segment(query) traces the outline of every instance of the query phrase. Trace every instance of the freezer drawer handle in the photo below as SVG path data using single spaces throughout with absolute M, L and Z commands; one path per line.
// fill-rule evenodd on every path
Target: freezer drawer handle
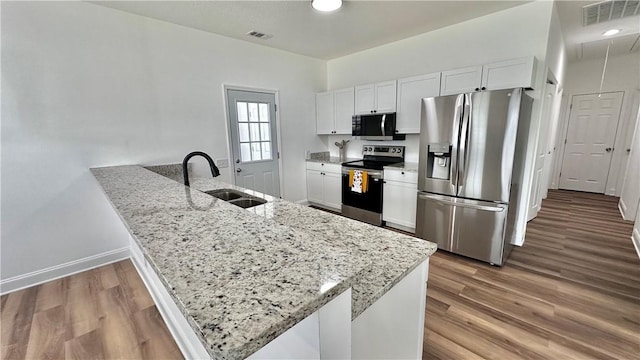
M 505 208 L 499 207 L 485 206 L 481 205 L 471 204 L 464 204 L 440 199 L 425 195 L 419 195 L 420 199 L 430 200 L 441 204 L 474 209 L 495 212 L 503 212 Z

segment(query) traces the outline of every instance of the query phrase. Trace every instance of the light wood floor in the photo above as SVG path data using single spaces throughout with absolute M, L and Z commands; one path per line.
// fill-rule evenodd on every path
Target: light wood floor
M 622 221 L 617 209 L 617 198 L 566 191 L 551 191 L 538 217 L 529 223 L 525 246 L 514 250 L 505 266 L 499 268 L 439 251 L 431 259 L 428 287 L 427 312 L 423 358 L 431 359 L 640 359 L 640 264 L 630 239 L 632 224 Z M 128 260 L 1 297 L 1 359 L 174 359 L 182 357 L 133 266 Z
M 630 239 L 633 224 L 622 220 L 617 207 L 617 198 L 594 194 L 564 191 L 550 191 L 537 218 L 529 223 L 524 247 L 515 249 L 504 267 L 499 268 L 439 251 L 432 257 L 429 276 L 424 348 L 423 359 L 640 359 L 640 262 Z
M 1 359 L 182 359 L 181 354 L 130 259 L 5 295 L 1 299 Z

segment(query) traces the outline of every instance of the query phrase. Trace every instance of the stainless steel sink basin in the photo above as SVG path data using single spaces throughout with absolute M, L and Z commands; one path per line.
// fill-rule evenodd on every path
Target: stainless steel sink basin
M 217 189 L 219 190 L 214 190 L 206 191 L 205 193 L 225 201 L 241 198 L 248 195 L 238 191 L 230 189 Z
M 266 203 L 266 200 L 255 198 L 239 198 L 241 199 L 236 199 L 228 202 L 232 204 L 243 208 L 248 208 L 260 205 Z
M 248 208 L 264 204 L 267 202 L 266 200 L 247 194 L 237 190 L 231 189 L 218 189 L 216 190 L 205 191 L 206 194 L 213 196 L 217 198 L 228 202 L 231 204 L 244 208 Z

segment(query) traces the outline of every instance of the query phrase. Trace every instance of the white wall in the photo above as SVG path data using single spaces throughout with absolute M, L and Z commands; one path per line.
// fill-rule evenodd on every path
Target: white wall
M 391 80 L 404 77 L 475 65 L 519 57 L 534 55 L 540 59 L 544 59 L 547 46 L 547 38 L 552 2 L 542 1 L 519 6 L 457 24 L 329 61 L 327 65 L 329 90 L 380 81 Z
M 314 92 L 326 88 L 326 62 L 163 22 L 83 2 L 2 2 L 2 163 L 1 276 L 3 280 L 126 246 L 127 234 L 89 172 L 90 167 L 120 164 L 152 164 L 178 162 L 190 151 L 200 149 L 216 159 L 228 158 L 227 134 L 225 128 L 223 85 L 227 84 L 279 90 L 285 198 L 292 201 L 306 199 L 304 163 L 305 149 L 327 148 L 315 134 Z M 222 180 L 230 180 L 227 168 L 222 175 Z
M 630 54 L 609 57 L 603 87 L 603 92 L 624 91 L 623 101 L 620 122 L 617 130 L 613 156 L 606 186 L 605 194 L 619 196 L 624 178 L 624 174 L 629 155 L 625 150 L 631 146 L 631 136 L 638 106 L 638 99 L 640 87 L 640 53 L 636 52 Z M 570 112 L 569 107 L 573 95 L 598 93 L 599 89 L 604 61 L 604 53 L 602 59 L 591 59 L 568 63 L 565 80 L 563 101 L 561 113 L 561 125 L 557 139 L 557 148 L 554 167 L 555 169 L 552 184 L 552 188 L 557 188 L 561 169 L 564 145 Z
M 329 90 L 410 76 L 528 56 L 536 56 L 539 61 L 535 81 L 535 90 L 531 95 L 536 99 L 534 103 L 530 135 L 527 152 L 527 163 L 532 164 L 535 160 L 535 154 L 541 110 L 540 96 L 547 73 L 546 58 L 553 7 L 553 2 L 545 1 L 536 1 L 440 29 L 329 61 L 327 65 Z M 526 224 L 526 208 L 528 196 L 532 187 L 533 169 L 529 166 L 522 182 L 523 196 L 520 202 L 525 209 L 523 215 L 518 214 L 518 245 L 522 245 Z M 404 142 L 408 149 L 407 154 L 417 154 L 418 141 L 409 140 Z M 556 53 L 552 65 L 558 73 L 562 73 L 562 55 Z M 341 137 L 329 136 L 329 147 L 333 150 L 332 143 Z M 557 45 L 551 45 L 556 50 Z

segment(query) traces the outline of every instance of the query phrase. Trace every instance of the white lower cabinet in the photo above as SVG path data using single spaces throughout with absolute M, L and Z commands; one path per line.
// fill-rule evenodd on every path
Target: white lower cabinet
M 311 162 L 307 162 L 307 200 L 314 205 L 319 205 L 336 210 L 340 211 L 342 203 L 341 165 L 337 164 Z
M 415 230 L 417 199 L 417 173 L 400 170 L 390 170 L 384 169 L 384 176 L 385 179 L 383 193 L 383 219 L 389 226 L 399 228 L 403 230 L 411 231 Z

